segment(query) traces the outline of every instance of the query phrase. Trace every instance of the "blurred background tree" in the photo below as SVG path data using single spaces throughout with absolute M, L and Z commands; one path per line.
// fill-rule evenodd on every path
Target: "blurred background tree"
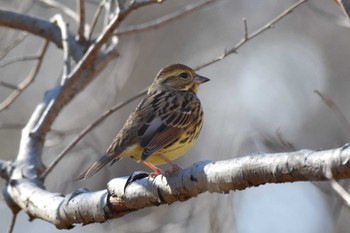
M 239 50 L 238 53 L 197 72 L 212 79 L 209 84 L 202 87 L 199 94 L 205 111 L 205 122 L 202 134 L 194 147 L 177 161 L 183 168 L 198 160 L 222 160 L 257 152 L 278 152 L 304 148 L 313 149 L 324 149 L 338 147 L 349 141 L 350 134 L 347 122 L 342 120 L 313 92 L 316 88 L 333 100 L 348 120 L 350 116 L 348 104 L 350 98 L 349 85 L 348 57 L 350 53 L 348 20 L 333 1 L 319 0 L 310 0 L 269 31 Z M 111 61 L 98 77 L 61 112 L 47 137 L 42 158 L 45 164 L 49 164 L 80 131 L 110 107 L 133 96 L 150 84 L 159 69 L 169 64 L 179 62 L 194 67 L 221 55 L 225 49 L 230 48 L 244 36 L 242 18 L 246 18 L 249 32 L 261 27 L 296 1 L 251 0 L 243 1 L 217 0 L 170 22 L 145 30 L 123 34 L 123 29 L 168 16 L 199 2 L 180 0 L 144 7 L 132 13 L 117 30 L 120 34 L 114 38 L 119 57 Z M 205 194 L 186 202 L 139 211 L 106 223 L 73 228 L 70 232 L 193 232 L 262 232 L 350 232 L 348 226 L 349 210 L 343 206 L 325 183 L 300 182 L 291 184 L 267 185 L 225 195 Z M 84 168 L 102 154 L 136 105 L 137 100 L 115 113 L 81 140 L 48 176 L 45 182 L 46 188 L 53 192 L 69 193 L 78 188 L 87 187 L 91 190 L 104 189 L 107 181 L 113 177 L 130 175 L 133 171 L 144 169 L 143 165 L 126 159 L 108 169 L 104 169 L 89 180 L 78 182 L 71 182 Z M 6 160 L 15 159 L 21 130 L 46 92 L 60 82 L 66 68 L 61 50 L 51 42 L 42 60 L 41 67 L 35 80 L 8 109 L 0 112 L 0 158 Z M 33 58 L 43 47 L 44 39 L 31 34 L 24 35 L 22 31 L 1 27 L 0 32 L 0 51 L 6 51 L 9 46 L 22 38 L 8 53 L 2 52 L 0 64 L 1 74 L 0 99 L 5 100 L 13 91 L 12 85 L 17 85 L 29 74 L 39 59 Z M 1 0 L 1 8 L 50 20 L 55 14 L 61 14 L 70 32 L 79 34 L 79 7 L 72 1 L 35 0 L 31 1 L 9 1 Z M 102 10 L 91 37 L 96 39 L 115 8 L 115 1 L 103 1 L 85 0 L 85 21 L 90 27 L 100 3 Z M 18 217 L 14 232 L 59 232 L 54 226 L 41 220 L 30 222 L 22 211 Z M 0 205 L 0 232 L 5 232 L 11 218 L 11 213 L 2 199 Z M 83 45 L 86 41 L 81 37 L 76 39 Z M 85 38 L 89 38 L 89 31 L 85 30 Z M 281 143 L 281 137 L 290 143 Z

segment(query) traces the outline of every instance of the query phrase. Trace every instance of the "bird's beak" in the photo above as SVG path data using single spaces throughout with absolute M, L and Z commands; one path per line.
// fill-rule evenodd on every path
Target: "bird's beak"
M 209 81 L 211 80 L 207 78 L 199 75 L 196 75 L 194 79 L 194 83 L 198 84 L 202 84 Z

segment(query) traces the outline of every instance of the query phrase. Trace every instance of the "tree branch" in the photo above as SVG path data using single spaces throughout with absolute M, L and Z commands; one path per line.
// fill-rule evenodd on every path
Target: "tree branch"
M 29 55 L 27 56 L 23 56 L 10 58 L 5 60 L 1 62 L 0 63 L 0 68 L 2 68 L 6 66 L 17 62 L 28 61 L 37 60 L 38 58 L 38 56 L 36 55 Z
M 34 80 L 39 72 L 40 69 L 49 44 L 49 40 L 46 40 L 43 46 L 40 50 L 39 54 L 37 57 L 37 63 L 34 67 L 30 73 L 21 83 L 17 85 L 15 90 L 2 102 L 0 104 L 0 112 L 8 108 L 29 86 Z
M 314 94 L 315 92 L 321 99 L 324 104 L 329 107 L 329 108 L 336 116 L 337 117 L 344 128 L 344 132 L 350 137 L 350 123 L 343 112 L 342 111 L 332 99 L 319 91 L 320 90 L 314 90 Z
M 153 29 L 155 29 L 167 23 L 169 23 L 175 20 L 193 12 L 202 8 L 216 1 L 217 0 L 204 0 L 187 6 L 183 9 L 174 12 L 168 15 L 166 15 L 155 20 L 137 25 L 134 25 L 119 29 L 116 31 L 116 35 L 126 35 L 138 32 L 141 32 Z
M 85 1 L 83 0 L 78 0 L 77 3 L 77 9 L 79 9 L 79 17 L 78 34 L 78 41 L 84 42 L 85 40 Z
M 106 0 L 102 0 L 99 4 L 93 16 L 93 18 L 90 24 L 90 28 L 91 26 L 90 32 L 88 37 L 88 41 L 90 41 L 92 37 L 94 31 L 97 23 L 98 21 L 99 16 L 100 16 L 105 4 L 106 4 Z
M 0 10 L 0 26 L 10 27 L 11 28 L 28 32 L 47 39 L 56 44 L 60 48 L 62 48 L 62 41 L 61 32 L 58 26 L 55 24 L 46 20 L 35 17 L 1 9 Z M 68 33 L 68 39 L 67 37 L 70 52 L 75 61 L 79 61 L 84 53 L 84 47 L 83 47 L 75 41 L 74 35 Z
M 184 201 L 205 192 L 227 193 L 232 190 L 240 190 L 269 183 L 274 183 L 304 181 L 319 181 L 328 180 L 326 173 L 329 169 L 335 179 L 345 179 L 350 178 L 350 148 L 339 148 L 334 150 L 318 151 L 303 150 L 295 152 L 272 154 L 257 154 L 235 159 L 215 162 L 205 161 L 197 162 L 190 167 L 171 174 L 167 176 L 158 176 L 152 180 L 145 178 L 135 181 L 127 185 L 127 177 L 117 178 L 110 181 L 106 190 L 95 192 L 89 192 L 85 190 L 78 190 L 68 195 L 54 194 L 43 189 L 39 184 L 32 182 L 30 178 L 23 175 L 12 181 L 6 190 L 13 200 L 33 218 L 40 218 L 54 224 L 59 228 L 69 228 L 78 223 L 86 224 L 96 222 L 103 222 L 109 219 L 121 217 L 131 212 L 147 207 L 168 204 L 178 201 Z
M 64 61 L 63 71 L 63 75 L 62 82 L 64 82 L 68 76 L 71 71 L 70 56 L 69 46 L 68 39 L 68 30 L 67 23 L 65 23 L 61 15 L 57 14 L 50 20 L 53 22 L 60 28 L 62 40 L 63 59 Z
M 295 9 L 304 3 L 308 1 L 306 0 L 301 0 L 291 6 L 282 13 L 275 18 L 269 22 L 264 26 L 260 28 L 256 31 L 250 34 L 247 34 L 248 30 L 247 24 L 245 19 L 243 19 L 244 27 L 244 36 L 242 40 L 233 47 L 226 51 L 220 56 L 209 61 L 203 64 L 196 67 L 195 70 L 199 70 L 210 65 L 220 61 L 226 57 L 233 54 L 237 52 L 237 50 L 241 47 L 246 43 L 257 36 L 270 29 L 279 21 L 281 20 L 288 15 Z
M 41 3 L 47 6 L 48 7 L 56 8 L 63 12 L 64 14 L 72 19 L 76 22 L 78 23 L 79 21 L 79 17 L 77 13 L 70 8 L 63 4 L 57 1 L 53 0 L 38 0 L 37 2 Z
M 332 174 L 330 170 L 328 169 L 325 174 L 328 179 L 330 183 L 331 187 L 338 196 L 343 202 L 347 208 L 350 208 L 350 194 L 334 179 Z
M 22 32 L 15 40 L 11 42 L 12 43 L 8 45 L 4 50 L 0 52 L 0 60 L 4 58 L 8 53 L 20 43 L 28 36 L 28 33 L 26 32 Z

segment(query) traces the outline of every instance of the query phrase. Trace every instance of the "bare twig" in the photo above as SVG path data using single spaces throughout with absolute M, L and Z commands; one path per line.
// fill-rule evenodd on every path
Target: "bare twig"
M 39 0 L 39 1 L 47 6 L 59 9 L 60 10 L 66 15 L 72 19 L 76 22 L 78 23 L 79 21 L 79 17 L 77 13 L 70 8 L 63 4 L 57 1 L 53 0 Z
M 283 148 L 294 151 L 297 150 L 297 149 L 294 144 L 293 144 L 284 137 L 280 128 L 279 127 L 276 131 L 276 135 L 278 140 L 282 146 Z
M 7 59 L 1 62 L 0 63 L 0 68 L 4 67 L 6 66 L 17 62 L 30 61 L 38 59 L 38 56 L 36 55 L 31 55 L 27 56 L 15 57 Z
M 66 80 L 71 70 L 70 59 L 70 54 L 68 42 L 68 34 L 67 23 L 65 23 L 61 15 L 57 14 L 51 19 L 52 21 L 53 22 L 57 24 L 61 31 L 62 40 L 63 54 L 64 62 L 63 73 L 62 84 Z
M 233 47 L 225 51 L 222 55 L 196 67 L 195 70 L 199 70 L 210 65 L 220 61 L 226 57 L 234 53 L 247 42 L 271 28 L 279 21 L 281 20 L 288 15 L 295 9 L 304 3 L 308 1 L 306 0 L 301 0 L 291 6 L 282 13 L 262 27 L 256 31 L 250 34 L 246 35 L 244 35 L 243 39 Z M 247 30 L 249 29 L 244 29 Z
M 27 32 L 24 32 L 22 33 L 10 44 L 2 51 L 0 53 L 0 60 L 4 58 L 8 53 L 9 52 L 20 43 L 25 39 L 28 34 Z
M 79 18 L 78 35 L 78 41 L 85 41 L 85 1 L 83 0 L 79 0 L 77 1 L 78 5 L 77 9 L 79 9 Z
M 116 30 L 116 35 L 126 35 L 138 32 L 141 32 L 157 28 L 164 25 L 164 24 L 169 23 L 184 16 L 202 8 L 209 4 L 210 4 L 216 1 L 217 0 L 205 0 L 203 1 L 199 1 L 193 4 L 191 4 L 187 6 L 183 9 L 176 11 L 172 13 L 159 18 L 155 20 L 144 23 L 137 25 L 130 26 L 120 29 Z
M 82 131 L 79 134 L 75 139 L 71 141 L 69 145 L 67 145 L 64 149 L 56 158 L 47 168 L 43 174 L 41 175 L 41 179 L 43 179 L 43 181 L 52 170 L 61 160 L 83 137 L 98 125 L 105 120 L 108 116 L 135 100 L 141 97 L 146 94 L 147 90 L 148 89 L 146 89 L 133 96 L 125 101 L 121 103 L 119 103 L 106 111 Z
M 0 81 L 0 86 L 2 86 L 12 90 L 18 90 L 18 86 L 13 84 L 2 81 Z
M 2 9 L 0 9 L 0 26 L 10 27 L 15 29 L 29 32 L 38 36 L 49 40 L 56 44 L 60 48 L 62 48 L 62 42 L 61 31 L 57 25 L 49 21 L 40 18 Z M 71 55 L 75 61 L 80 61 L 83 55 L 86 48 L 81 45 L 75 41 L 75 36 L 69 33 L 68 40 L 69 48 Z
M 104 17 L 104 25 L 108 25 L 112 19 L 115 15 L 119 14 L 119 12 L 123 10 L 123 11 L 126 10 L 119 7 L 121 6 L 117 6 L 116 0 L 109 0 L 105 2 L 107 3 L 105 4 L 104 5 L 105 11 Z
M 12 213 L 11 221 L 9 227 L 8 226 L 8 231 L 6 232 L 11 233 L 13 232 L 17 217 L 17 213 Z
M 326 173 L 325 174 L 330 183 L 331 187 L 339 197 L 344 203 L 347 208 L 350 208 L 350 195 L 333 177 L 333 175 L 331 169 L 329 168 L 330 169 L 326 169 Z
M 246 18 L 243 18 L 244 32 L 244 39 L 247 40 L 248 40 L 249 35 L 248 37 L 249 34 L 248 33 L 248 27 Z
M 90 22 L 91 27 L 88 39 L 88 41 L 91 41 L 92 35 L 93 33 L 101 13 L 103 8 L 104 8 L 105 3 L 106 5 L 106 0 L 102 0 L 99 4 L 95 12 L 91 23 Z
M 34 80 L 36 77 L 41 67 L 43 60 L 43 58 L 47 50 L 49 43 L 47 39 L 44 43 L 44 44 L 39 53 L 38 59 L 37 63 L 29 75 L 18 85 L 16 90 L 15 90 L 1 103 L 0 104 L 0 112 L 9 107 L 18 97 Z
M 320 90 L 314 90 L 314 94 L 315 93 L 320 97 L 324 104 L 326 104 L 338 118 L 340 122 L 345 128 L 345 132 L 346 132 L 349 137 L 350 135 L 350 123 L 348 119 L 346 118 L 344 114 L 334 101 L 328 96 L 327 96 L 319 91 Z

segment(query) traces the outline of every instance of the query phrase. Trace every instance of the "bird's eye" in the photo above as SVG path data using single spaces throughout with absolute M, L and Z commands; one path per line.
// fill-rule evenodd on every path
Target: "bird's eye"
M 188 73 L 184 72 L 180 74 L 179 73 L 179 77 L 184 78 L 182 79 L 186 79 L 190 78 L 190 75 Z

